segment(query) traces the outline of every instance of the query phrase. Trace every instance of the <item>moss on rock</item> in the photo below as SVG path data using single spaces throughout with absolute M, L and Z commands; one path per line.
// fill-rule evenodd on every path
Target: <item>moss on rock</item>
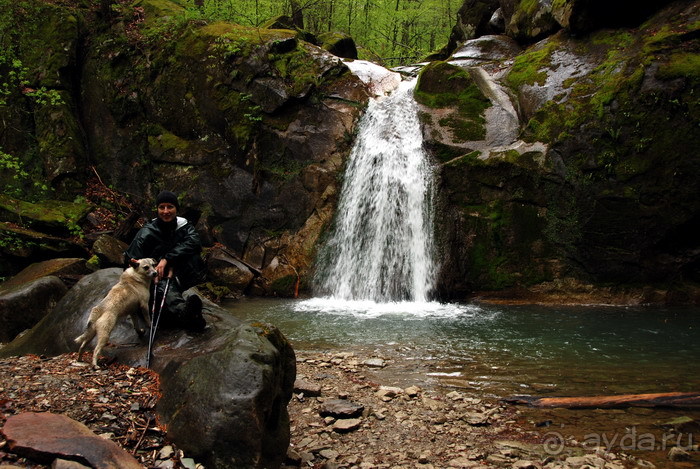
M 455 142 L 460 143 L 468 141 L 482 140 L 486 134 L 484 112 L 491 104 L 490 100 L 483 94 L 474 80 L 468 72 L 461 68 L 441 61 L 431 63 L 422 70 L 419 76 L 414 93 L 417 102 L 430 109 L 449 109 L 453 110 L 438 121 L 439 126 L 449 129 Z
M 48 200 L 36 203 L 32 203 L 10 198 L 0 193 L 0 209 L 3 213 L 5 219 L 51 230 L 61 234 L 68 234 L 79 228 L 79 224 L 93 208 L 89 204 L 52 200 Z

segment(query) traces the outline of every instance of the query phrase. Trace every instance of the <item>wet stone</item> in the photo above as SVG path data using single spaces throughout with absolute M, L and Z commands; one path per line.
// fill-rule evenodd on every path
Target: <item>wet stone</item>
M 363 362 L 364 365 L 369 367 L 378 368 L 382 368 L 386 366 L 386 364 L 384 360 L 380 358 L 369 358 Z

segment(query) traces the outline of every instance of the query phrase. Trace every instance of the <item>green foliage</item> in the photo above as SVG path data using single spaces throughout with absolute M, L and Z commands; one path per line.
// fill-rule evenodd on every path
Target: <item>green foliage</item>
M 230 21 L 247 27 L 260 28 L 272 18 L 284 15 L 292 17 L 294 12 L 301 12 L 305 30 L 314 35 L 332 32 L 340 32 L 351 36 L 356 42 L 361 58 L 376 60 L 391 65 L 416 62 L 442 46 L 454 25 L 454 16 L 461 4 L 447 0 L 425 0 L 418 2 L 411 0 L 378 0 L 371 2 L 356 0 L 322 0 L 314 2 L 280 2 L 273 0 L 242 0 L 235 2 L 221 2 L 205 1 L 201 8 L 195 7 L 194 0 L 180 1 L 186 11 L 177 15 L 176 21 L 180 24 L 187 21 Z M 161 32 L 168 28 L 162 27 Z
M 5 170 L 14 173 L 13 178 L 18 181 L 29 177 L 29 175 L 24 168 L 19 159 L 9 154 L 5 153 L 0 149 L 0 171 Z
M 7 70 L 0 82 L 0 106 L 6 106 L 8 97 L 15 92 L 20 92 L 31 99 L 35 103 L 39 105 L 58 105 L 64 103 L 59 91 L 54 89 L 50 90 L 43 86 L 38 88 L 31 88 L 30 82 L 27 78 L 27 69 L 19 59 L 13 56 L 15 54 L 10 50 L 6 49 L 4 52 L 0 52 L 0 70 Z
M 28 171 L 25 164 L 16 156 L 6 153 L 0 147 L 0 175 L 5 175 L 5 187 L 3 187 L 3 194 L 14 197 L 26 197 L 26 193 L 25 188 L 28 184 L 34 188 L 36 193 L 40 195 L 45 195 L 49 190 L 45 180 L 39 176 L 32 176 Z
M 244 113 L 244 117 L 252 123 L 261 122 L 263 119 L 262 114 L 262 110 L 261 106 L 252 104 L 251 101 L 252 96 L 247 94 L 241 95 L 241 101 L 248 104 L 248 112 Z
M 27 240 L 16 234 L 9 231 L 0 231 L 0 247 L 3 251 L 14 252 L 20 252 L 29 250 L 36 246 L 36 243 Z

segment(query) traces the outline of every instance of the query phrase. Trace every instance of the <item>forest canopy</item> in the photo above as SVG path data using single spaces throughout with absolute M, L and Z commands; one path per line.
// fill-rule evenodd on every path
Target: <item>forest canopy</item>
M 194 15 L 201 15 L 209 19 L 226 20 L 245 26 L 259 27 L 272 18 L 283 15 L 293 18 L 296 27 L 314 34 L 334 32 L 345 33 L 354 39 L 358 47 L 359 58 L 371 60 L 390 66 L 408 63 L 420 60 L 445 44 L 456 21 L 456 13 L 461 4 L 458 0 L 285 0 L 281 2 L 277 0 L 182 0 Z

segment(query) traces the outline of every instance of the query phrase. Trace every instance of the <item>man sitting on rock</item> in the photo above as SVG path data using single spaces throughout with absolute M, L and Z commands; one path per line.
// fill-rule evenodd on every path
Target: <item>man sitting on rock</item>
M 139 231 L 124 254 L 126 266 L 130 259 L 155 258 L 158 262 L 156 269 L 159 275 L 156 279 L 155 296 L 159 305 L 167 283 L 168 285 L 165 302 L 161 316 L 161 323 L 166 327 L 181 327 L 194 332 L 202 331 L 207 325 L 202 315 L 202 301 L 196 294 L 192 294 L 185 300 L 181 292 L 205 280 L 205 267 L 200 255 L 202 248 L 200 239 L 193 226 L 185 218 L 176 216 L 180 205 L 175 193 L 168 191 L 163 191 L 156 197 L 157 217 L 144 225 Z M 170 282 L 161 281 L 167 277 L 171 277 Z

